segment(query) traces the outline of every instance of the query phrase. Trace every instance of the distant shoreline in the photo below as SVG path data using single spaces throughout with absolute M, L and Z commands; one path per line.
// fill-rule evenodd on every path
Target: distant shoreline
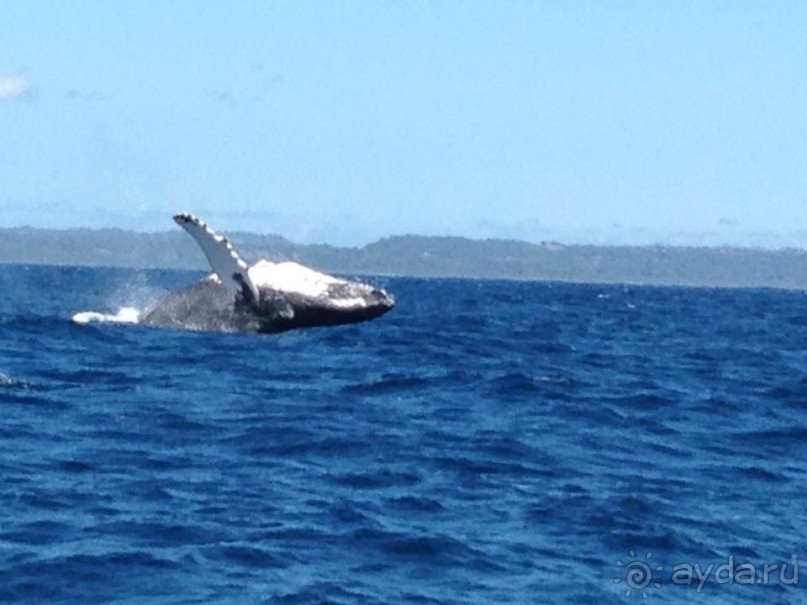
M 413 277 L 493 279 L 574 283 L 734 288 L 766 288 L 807 289 L 807 250 L 790 248 L 770 249 L 737 247 L 631 246 L 566 245 L 555 242 L 536 244 L 513 240 L 476 240 L 459 237 L 417 236 L 412 235 L 389 237 L 361 247 L 340 247 L 318 244 L 296 244 L 276 235 L 233 233 L 230 239 L 246 259 L 292 260 L 333 272 L 344 274 Z M 206 270 L 205 259 L 193 242 L 180 232 L 143 233 L 113 229 L 68 229 L 0 228 L 0 264 Z

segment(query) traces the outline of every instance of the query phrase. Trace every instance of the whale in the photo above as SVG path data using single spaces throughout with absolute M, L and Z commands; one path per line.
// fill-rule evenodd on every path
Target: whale
M 235 249 L 228 238 L 217 233 L 198 217 L 188 213 L 174 215 L 174 221 L 192 237 L 201 249 L 209 264 L 211 273 L 192 285 L 170 293 L 140 314 L 136 323 L 149 326 L 202 331 L 277 333 L 293 329 L 356 323 L 377 318 L 391 310 L 395 304 L 394 297 L 382 289 L 369 284 L 333 276 L 292 261 L 274 262 L 263 258 L 250 266 Z

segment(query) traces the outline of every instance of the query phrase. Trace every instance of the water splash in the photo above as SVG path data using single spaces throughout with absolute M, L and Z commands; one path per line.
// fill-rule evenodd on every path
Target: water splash
M 117 313 L 111 314 L 93 311 L 84 311 L 76 313 L 72 317 L 72 321 L 78 324 L 101 323 L 110 323 L 133 324 L 139 323 L 140 310 L 134 307 L 123 307 Z

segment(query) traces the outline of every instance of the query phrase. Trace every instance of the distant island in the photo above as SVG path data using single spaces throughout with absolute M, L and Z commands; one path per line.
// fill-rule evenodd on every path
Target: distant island
M 537 244 L 511 240 L 494 239 L 476 240 L 459 237 L 440 237 L 408 235 L 389 237 L 361 247 L 342 247 L 295 244 L 280 236 L 233 232 L 229 238 L 249 262 L 265 257 L 274 260 L 293 260 L 334 273 L 432 277 L 451 277 L 690 286 L 807 288 L 807 251 L 799 249 L 772 250 L 732 247 L 613 246 L 568 245 L 552 242 Z M 25 227 L 0 229 L 0 263 L 198 269 L 206 268 L 205 259 L 191 239 L 179 231 L 143 233 L 113 229 L 84 229 L 50 230 Z

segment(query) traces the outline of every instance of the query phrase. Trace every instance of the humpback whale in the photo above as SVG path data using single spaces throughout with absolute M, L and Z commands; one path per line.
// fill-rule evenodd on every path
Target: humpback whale
M 182 213 L 172 218 L 194 238 L 208 260 L 212 273 L 191 286 L 169 294 L 139 316 L 138 323 L 146 325 L 208 331 L 275 333 L 297 328 L 333 325 L 365 321 L 381 316 L 394 306 L 394 298 L 383 290 L 370 285 L 331 276 L 294 262 L 273 262 L 263 259 L 250 266 L 245 262 L 227 238 L 214 232 L 205 222 L 190 214 Z

